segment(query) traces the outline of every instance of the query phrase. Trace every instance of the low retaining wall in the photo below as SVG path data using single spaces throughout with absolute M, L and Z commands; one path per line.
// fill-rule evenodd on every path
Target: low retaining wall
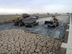
M 5 23 L 13 22 L 12 21 L 12 19 L 17 16 L 22 16 L 20 15 L 0 15 L 0 24 Z

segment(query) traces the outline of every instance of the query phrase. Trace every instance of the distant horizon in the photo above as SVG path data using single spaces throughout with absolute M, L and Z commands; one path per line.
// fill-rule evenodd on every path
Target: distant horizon
M 13 13 L 7 13 L 5 14 L 0 14 L 1 15 L 16 15 L 25 14 L 23 13 L 17 13 L 11 14 Z M 59 14 L 65 14 L 70 13 L 68 12 L 66 13 L 56 13 Z M 38 14 L 36 13 L 25 13 L 28 14 Z M 46 13 L 38 13 L 41 14 L 48 14 Z M 57 14 L 55 13 L 48 13 L 51 14 Z

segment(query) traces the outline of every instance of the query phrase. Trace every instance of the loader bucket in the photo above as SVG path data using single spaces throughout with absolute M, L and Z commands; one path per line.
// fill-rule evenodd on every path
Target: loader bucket
M 49 21 L 45 21 L 44 25 L 45 24 L 53 24 L 53 22 Z

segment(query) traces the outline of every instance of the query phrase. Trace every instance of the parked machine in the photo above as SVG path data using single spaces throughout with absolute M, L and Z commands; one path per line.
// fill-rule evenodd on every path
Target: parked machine
M 22 26 L 23 25 L 28 26 L 32 26 L 33 28 L 34 25 L 40 23 L 38 21 L 38 17 L 34 16 L 30 17 L 31 16 L 27 14 L 23 14 L 22 17 L 14 17 L 14 19 L 12 20 L 14 24 L 15 25 Z
M 45 23 L 44 24 L 48 27 L 55 27 L 59 25 L 58 19 L 56 18 L 54 17 L 56 16 L 52 16 L 53 19 L 49 21 L 45 21 Z
M 34 25 L 38 25 L 39 21 L 38 22 L 37 18 L 25 18 L 27 19 L 23 19 L 22 22 L 26 25 L 24 26 L 29 26 L 33 27 Z

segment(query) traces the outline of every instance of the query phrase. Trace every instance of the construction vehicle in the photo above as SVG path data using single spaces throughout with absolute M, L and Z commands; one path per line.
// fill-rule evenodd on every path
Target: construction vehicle
M 34 24 L 38 24 L 38 19 L 37 21 L 38 17 L 35 16 L 34 18 L 34 16 L 30 17 L 31 16 L 27 14 L 23 14 L 22 17 L 17 16 L 16 18 L 15 16 L 13 20 L 12 20 L 15 26 L 16 25 L 20 26 L 25 25 L 25 26 L 29 25 L 33 27 Z
M 53 17 L 52 15 L 53 19 L 49 21 L 45 21 L 45 23 L 43 23 L 47 26 L 45 27 L 55 27 L 59 25 L 58 19 L 56 19 L 54 15 Z
M 38 22 L 37 18 L 25 18 L 27 19 L 23 19 L 22 22 L 26 25 L 24 26 L 29 26 L 33 27 L 34 25 L 38 25 L 39 21 Z
M 17 16 L 13 18 L 15 19 L 12 20 L 14 25 L 19 25 L 23 19 L 28 18 L 26 17 L 30 17 L 31 16 L 27 14 L 23 14 L 22 17 Z

